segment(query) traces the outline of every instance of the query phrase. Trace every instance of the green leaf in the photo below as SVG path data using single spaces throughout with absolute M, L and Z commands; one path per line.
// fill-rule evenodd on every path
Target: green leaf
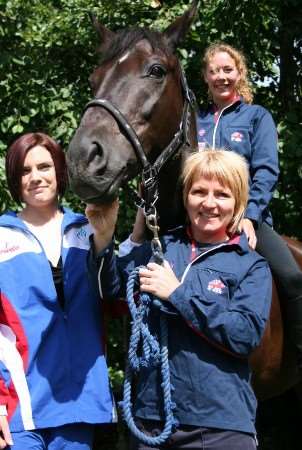
M 13 126 L 12 129 L 13 134 L 18 134 L 23 132 L 24 131 L 24 127 L 20 124 L 17 124 Z

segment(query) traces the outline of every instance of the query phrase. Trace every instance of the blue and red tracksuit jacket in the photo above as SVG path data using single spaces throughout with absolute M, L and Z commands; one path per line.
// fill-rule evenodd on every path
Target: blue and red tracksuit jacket
M 170 234 L 163 237 L 162 242 L 165 259 L 169 262 L 178 278 L 182 283 L 171 295 L 168 302 L 162 302 L 162 308 L 152 307 L 148 317 L 150 333 L 159 335 L 159 315 L 164 314 L 167 320 L 168 332 L 169 365 L 171 374 L 172 400 L 176 405 L 174 415 L 180 424 L 255 433 L 256 399 L 250 383 L 251 377 L 248 358 L 251 353 L 258 345 L 264 332 L 270 309 L 271 299 L 271 275 L 267 263 L 258 253 L 250 250 L 244 234 L 237 236 L 231 240 L 209 248 L 202 252 L 199 244 L 191 240 L 183 227 Z M 135 415 L 140 418 L 152 420 L 164 420 L 162 400 L 160 369 L 152 367 L 141 369 L 134 403 Z M 137 266 L 147 264 L 152 254 L 149 242 L 134 249 L 128 255 L 118 259 L 113 255 L 112 246 L 104 250 L 111 253 L 111 258 L 106 258 L 111 267 L 106 270 L 114 280 L 111 284 L 112 291 L 105 294 L 113 297 L 121 295 L 130 272 Z M 95 259 L 90 258 L 90 271 L 92 275 L 96 273 L 105 253 L 101 252 Z
M 234 151 L 245 157 L 249 166 L 250 176 L 250 188 L 248 204 L 245 216 L 258 224 L 265 222 L 272 226 L 272 219 L 268 207 L 274 191 L 279 176 L 278 159 L 277 130 L 271 115 L 263 106 L 246 104 L 240 99 L 218 113 L 213 105 L 209 105 L 208 109 L 200 111 L 197 116 L 198 145 L 200 150 L 207 148 L 223 148 Z
M 62 227 L 62 256 L 65 305 L 63 310 L 58 300 L 50 265 L 41 244 L 13 211 L 0 216 L 0 292 L 1 296 L 0 311 L 0 404 L 7 406 L 10 428 L 13 432 L 28 429 L 55 427 L 67 424 L 81 422 L 94 424 L 112 422 L 115 415 L 106 362 L 101 337 L 101 313 L 99 296 L 90 284 L 87 268 L 87 254 L 90 247 L 89 238 L 92 230 L 85 217 L 65 209 Z

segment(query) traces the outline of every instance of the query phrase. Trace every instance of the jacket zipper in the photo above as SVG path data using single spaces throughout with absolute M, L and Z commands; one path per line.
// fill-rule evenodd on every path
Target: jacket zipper
M 211 248 L 211 249 L 205 251 L 188 264 L 183 274 L 181 280 L 181 282 L 182 284 L 189 270 L 193 264 L 194 263 L 209 253 L 217 249 L 228 245 L 227 243 L 223 243 L 221 244 L 216 246 Z
M 215 148 L 216 134 L 220 119 L 224 111 L 234 105 L 238 100 L 235 100 L 234 102 L 229 105 L 223 108 L 220 112 L 217 119 L 214 129 L 213 133 L 212 146 L 213 150 Z

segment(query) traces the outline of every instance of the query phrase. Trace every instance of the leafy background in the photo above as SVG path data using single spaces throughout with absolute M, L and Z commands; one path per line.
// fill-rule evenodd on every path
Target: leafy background
M 93 12 L 112 30 L 138 24 L 163 29 L 187 8 L 188 2 L 182 1 L 136 0 L 104 1 L 84 0 L 0 0 L 0 181 L 1 211 L 12 205 L 5 185 L 3 171 L 3 156 L 9 143 L 19 134 L 31 130 L 43 130 L 55 137 L 66 148 L 79 120 L 83 106 L 91 96 L 87 81 L 88 76 L 97 62 L 95 51 L 98 45 L 96 35 L 89 22 L 88 12 Z M 301 13 L 299 0 L 244 0 L 240 2 L 221 0 L 200 1 L 199 16 L 179 53 L 192 88 L 201 102 L 206 99 L 206 90 L 200 78 L 200 59 L 204 49 L 211 41 L 221 39 L 242 49 L 247 57 L 255 90 L 255 101 L 270 109 L 278 126 L 281 176 L 272 205 L 276 229 L 291 236 L 302 237 L 301 208 L 302 163 L 301 158 L 301 82 L 302 78 L 301 57 Z M 126 234 L 133 217 L 132 209 L 126 218 L 122 216 L 120 228 L 122 235 Z M 80 207 L 78 200 L 69 193 L 67 203 L 76 208 Z
M 183 13 L 191 2 L 179 0 L 0 0 L 0 207 L 2 211 L 10 207 L 15 207 L 6 188 L 4 170 L 4 157 L 7 145 L 20 134 L 28 131 L 43 130 L 58 140 L 66 149 L 77 125 L 84 105 L 92 97 L 87 80 L 97 60 L 95 51 L 98 45 L 96 34 L 89 22 L 88 12 L 93 12 L 107 26 L 113 30 L 127 26 L 143 25 L 162 30 L 177 16 Z M 223 40 L 243 50 L 248 60 L 251 76 L 255 89 L 255 102 L 261 104 L 270 110 L 278 126 L 281 175 L 272 204 L 275 228 L 282 233 L 302 239 L 301 213 L 302 197 L 302 126 L 301 96 L 302 86 L 302 17 L 300 0 L 205 0 L 200 2 L 199 15 L 179 52 L 190 85 L 201 103 L 206 99 L 206 89 L 201 80 L 200 71 L 200 58 L 206 46 L 214 40 Z M 109 356 L 112 379 L 118 393 L 122 377 L 123 355 L 121 340 L 125 327 L 121 321 L 109 332 Z M 118 227 L 118 236 L 121 240 L 128 234 L 135 212 L 125 193 L 121 195 L 121 212 Z M 65 199 L 66 204 L 77 210 L 82 210 L 83 206 L 72 193 L 68 192 Z

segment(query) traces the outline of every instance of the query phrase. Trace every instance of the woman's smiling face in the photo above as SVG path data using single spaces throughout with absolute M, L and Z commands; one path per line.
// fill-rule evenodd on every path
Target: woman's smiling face
M 204 177 L 195 176 L 188 194 L 186 204 L 186 208 L 190 223 L 193 237 L 199 242 L 212 243 L 225 241 L 228 237 L 228 228 L 232 221 L 234 215 L 235 203 L 234 195 L 228 187 L 224 186 L 216 179 L 208 179 Z
M 237 94 L 236 89 L 237 84 L 240 79 L 240 74 L 237 68 L 235 60 L 226 52 L 219 51 L 212 56 L 207 65 L 204 73 L 204 77 L 214 101 L 214 103 L 221 107 L 227 106 Z
M 29 150 L 25 157 L 21 181 L 21 194 L 22 200 L 28 205 L 36 207 L 43 207 L 51 205 L 57 201 L 57 184 L 55 166 L 50 152 L 44 147 L 38 145 Z

